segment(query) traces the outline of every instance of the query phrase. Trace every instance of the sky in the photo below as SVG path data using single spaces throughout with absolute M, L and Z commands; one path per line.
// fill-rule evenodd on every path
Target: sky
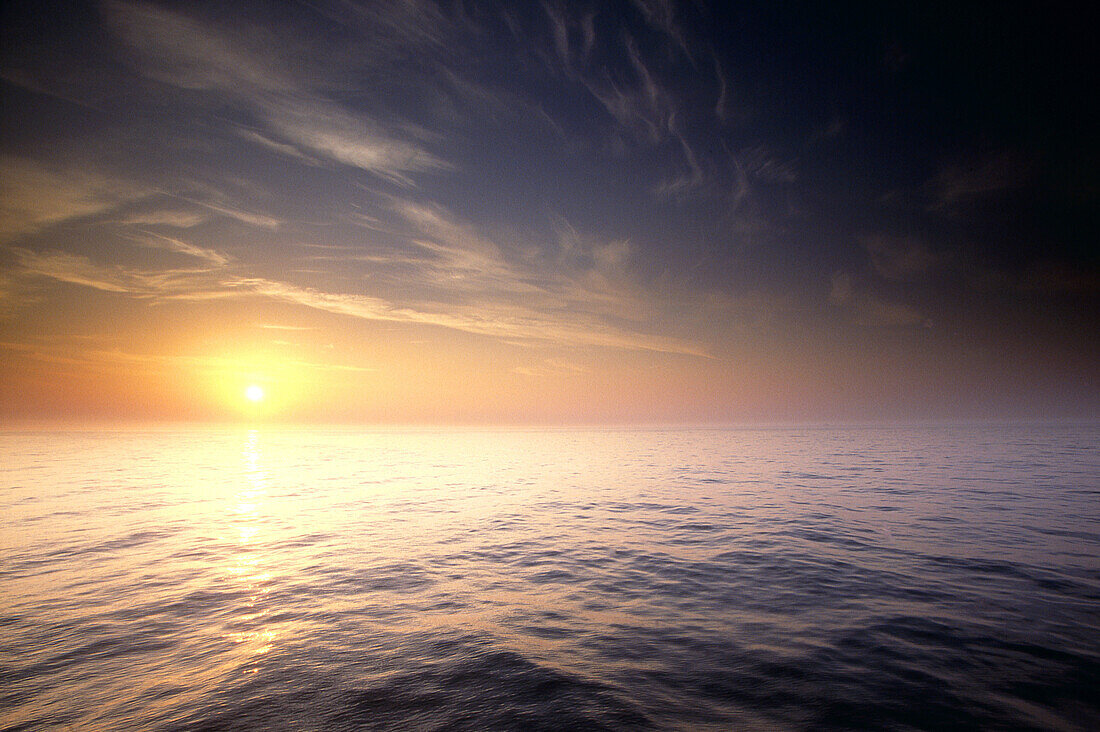
M 674 2 L 670 0 L 475 2 L 313 0 L 298 2 L 54 3 L 4 2 L 0 79 L 0 419 L 284 421 L 398 424 L 699 424 L 846 420 L 1091 418 L 1100 415 L 1100 200 L 1093 39 L 1068 5 L 1000 3 L 978 8 L 923 2 L 840 4 Z M 264 400 L 244 399 L 249 386 L 262 387 Z

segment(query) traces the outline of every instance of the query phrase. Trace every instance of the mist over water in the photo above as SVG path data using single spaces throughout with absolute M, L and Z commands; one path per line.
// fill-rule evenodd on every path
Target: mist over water
M 0 729 L 63 727 L 114 729 L 787 729 L 1100 728 L 1100 427 L 939 427 L 906 428 L 638 431 L 486 431 L 209 430 L 0 434 Z

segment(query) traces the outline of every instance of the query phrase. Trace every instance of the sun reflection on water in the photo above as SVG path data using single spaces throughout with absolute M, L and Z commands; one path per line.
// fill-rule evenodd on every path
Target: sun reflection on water
M 232 622 L 233 627 L 247 626 L 246 630 L 233 631 L 226 634 L 226 638 L 239 645 L 248 658 L 268 653 L 273 647 L 278 631 L 263 625 L 263 619 L 270 610 L 260 606 L 262 598 L 270 591 L 269 585 L 274 577 L 267 567 L 260 545 L 261 532 L 265 520 L 264 509 L 270 480 L 264 463 L 258 430 L 250 430 L 242 449 L 243 477 L 239 491 L 233 496 L 233 504 L 229 510 L 236 534 L 236 549 L 233 553 L 228 571 L 229 577 L 247 597 Z

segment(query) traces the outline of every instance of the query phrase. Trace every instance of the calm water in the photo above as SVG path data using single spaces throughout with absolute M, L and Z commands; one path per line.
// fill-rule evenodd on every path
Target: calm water
M 0 434 L 0 727 L 135 729 L 787 729 L 1100 728 L 1100 427 L 942 427 L 926 428 L 695 431 L 399 432 L 220 430 Z

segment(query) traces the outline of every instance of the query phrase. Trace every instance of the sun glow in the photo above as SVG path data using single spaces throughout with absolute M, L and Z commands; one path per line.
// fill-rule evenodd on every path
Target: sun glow
M 247 399 L 253 403 L 257 403 L 263 400 L 265 396 L 264 389 L 258 385 L 253 384 L 246 387 L 244 394 Z

